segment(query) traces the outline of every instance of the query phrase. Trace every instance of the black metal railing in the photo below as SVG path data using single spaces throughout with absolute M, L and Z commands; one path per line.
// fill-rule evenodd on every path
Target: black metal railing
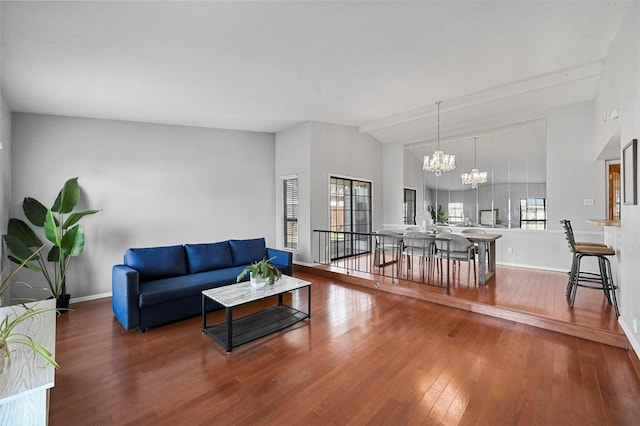
M 321 230 L 314 230 L 314 240 L 317 240 L 317 251 L 314 250 L 314 262 L 333 267 L 344 269 L 346 273 L 361 272 L 390 278 L 394 282 L 399 279 L 421 283 L 446 289 L 446 293 L 450 295 L 450 240 L 445 237 L 437 237 L 426 234 L 408 236 L 394 231 L 380 231 L 372 233 Z

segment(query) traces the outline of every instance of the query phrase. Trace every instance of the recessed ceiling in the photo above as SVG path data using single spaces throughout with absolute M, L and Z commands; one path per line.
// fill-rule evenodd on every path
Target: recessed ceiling
M 632 1 L 512 1 L 342 2 L 152 2 L 2 2 L 2 94 L 13 111 L 274 132 L 308 120 L 322 121 L 357 126 L 384 142 L 413 141 L 433 134 L 434 102 L 441 99 L 446 117 L 460 129 L 472 122 L 496 120 L 496 116 L 530 114 L 533 110 L 594 98 L 597 86 L 598 73 L 553 86 L 527 89 L 527 82 L 539 80 L 545 76 L 597 66 L 605 56 Z M 402 124 L 385 125 L 385 120 L 406 116 Z

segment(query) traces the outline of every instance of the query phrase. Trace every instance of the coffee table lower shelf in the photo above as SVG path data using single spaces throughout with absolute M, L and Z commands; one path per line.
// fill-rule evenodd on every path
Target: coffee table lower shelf
M 226 322 L 204 327 L 203 332 L 211 336 L 223 346 L 229 353 L 234 348 L 241 345 L 282 330 L 308 318 L 309 314 L 286 305 L 275 305 L 258 312 L 236 319 L 231 319 L 229 330 L 227 324 L 230 319 L 228 317 Z M 227 308 L 227 316 L 232 315 L 229 308 Z

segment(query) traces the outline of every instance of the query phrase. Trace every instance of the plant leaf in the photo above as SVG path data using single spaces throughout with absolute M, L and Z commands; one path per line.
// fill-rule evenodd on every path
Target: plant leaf
M 70 213 L 78 203 L 80 198 L 80 190 L 77 177 L 67 180 L 58 195 L 51 210 L 58 213 Z
M 32 224 L 39 227 L 43 227 L 47 210 L 47 208 L 37 200 L 31 197 L 26 197 L 23 201 L 23 210 L 26 217 Z
M 47 256 L 47 261 L 54 262 L 58 262 L 60 257 L 60 248 L 57 246 L 52 246 Z
M 13 218 L 8 221 L 7 235 L 20 241 L 27 247 L 39 247 L 44 244 L 31 228 L 23 220 Z M 10 248 L 11 252 L 13 250 Z
M 85 235 L 83 230 L 80 225 L 76 225 L 70 229 L 66 232 L 61 241 L 61 248 L 63 253 L 70 256 L 79 256 L 83 252 L 85 240 Z
M 52 210 L 48 210 L 46 216 L 44 226 L 44 230 L 46 238 L 56 246 L 60 246 L 60 236 L 59 236 L 55 218 L 53 214 Z
M 40 355 L 44 360 L 55 368 L 59 368 L 59 365 L 52 356 L 52 353 L 46 348 L 39 343 L 34 341 L 32 337 L 25 335 L 15 335 L 17 336 L 21 336 L 21 338 L 17 338 L 13 337 L 6 340 L 6 344 L 21 344 L 26 346 L 32 349 L 34 353 Z
M 42 270 L 37 264 L 31 263 L 25 263 L 24 266 L 25 267 L 30 270 L 41 272 Z M 21 264 L 25 262 L 24 261 L 15 257 L 11 255 L 8 255 L 8 259 L 13 262 L 17 264 Z
M 63 225 L 63 229 L 66 229 L 74 225 L 81 219 L 85 216 L 97 213 L 100 210 L 89 210 L 87 211 L 72 213 Z
M 28 247 L 20 240 L 13 236 L 9 235 L 4 235 L 3 237 L 8 248 L 11 254 L 9 254 L 20 261 L 32 257 L 37 250 L 33 250 L 32 248 Z M 39 259 L 36 255 L 35 260 Z

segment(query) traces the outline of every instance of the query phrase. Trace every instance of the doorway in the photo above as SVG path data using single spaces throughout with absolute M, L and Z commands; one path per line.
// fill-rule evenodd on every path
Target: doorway
M 369 235 L 372 229 L 372 199 L 371 182 L 338 177 L 330 177 L 330 217 L 331 243 L 331 256 L 332 260 L 363 254 L 371 251 L 371 243 Z M 354 233 L 363 233 L 363 235 L 353 234 Z
M 621 188 L 620 163 L 609 163 L 608 168 L 608 220 L 620 220 L 621 206 Z

